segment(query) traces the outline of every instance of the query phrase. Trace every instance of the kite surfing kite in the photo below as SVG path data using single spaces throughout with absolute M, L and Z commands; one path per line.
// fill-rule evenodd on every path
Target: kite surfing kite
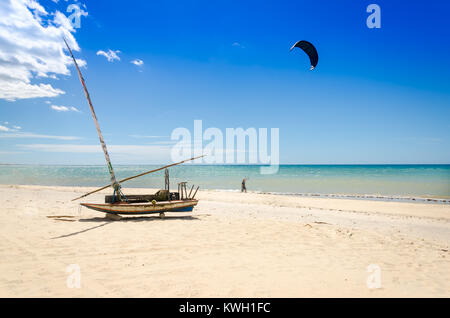
M 311 64 L 311 69 L 310 67 L 311 72 L 316 66 L 318 62 L 318 54 L 316 49 L 310 42 L 303 40 L 297 42 L 291 47 L 290 51 L 291 51 L 296 47 L 297 47 L 303 50 L 309 57 Z

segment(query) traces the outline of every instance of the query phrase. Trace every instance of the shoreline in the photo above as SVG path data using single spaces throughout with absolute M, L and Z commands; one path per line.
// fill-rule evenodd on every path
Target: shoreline
M 278 195 L 289 196 L 326 198 L 341 199 L 365 200 L 382 201 L 387 202 L 391 201 L 400 202 L 412 202 L 425 203 L 446 204 L 450 204 L 450 197 L 432 196 L 399 196 L 395 195 L 387 196 L 389 195 L 366 194 L 344 194 L 330 193 L 326 194 L 316 193 L 304 193 L 286 192 L 264 191 L 247 191 L 247 193 L 267 194 L 272 195 Z M 240 192 L 240 190 L 230 189 L 203 189 L 207 191 Z
M 371 201 L 394 202 L 411 202 L 437 204 L 450 204 L 450 197 L 444 196 L 417 196 L 395 195 L 364 194 L 353 194 L 325 193 L 327 194 L 319 193 L 284 192 L 270 191 L 263 191 L 255 190 L 253 191 L 247 191 L 247 193 L 262 194 L 299 197 L 314 198 L 323 198 L 342 199 Z M 4 184 L 0 183 L 0 186 L 23 186 L 46 187 L 56 187 L 79 188 L 88 188 L 92 190 L 102 186 L 84 186 L 62 185 L 51 185 L 29 184 Z M 199 190 L 208 191 L 238 193 L 242 192 L 238 189 L 224 189 L 204 188 Z M 123 187 L 130 189 L 149 189 L 151 188 L 139 187 Z

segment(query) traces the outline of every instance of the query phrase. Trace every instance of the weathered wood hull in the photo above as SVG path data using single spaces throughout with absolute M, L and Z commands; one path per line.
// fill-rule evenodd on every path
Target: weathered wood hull
M 97 204 L 91 203 L 81 203 L 81 205 L 87 208 L 101 212 L 106 213 L 124 215 L 130 215 L 149 214 L 153 213 L 176 212 L 191 212 L 198 202 L 198 200 L 178 200 L 176 201 L 168 201 L 156 202 L 156 204 L 148 203 L 124 203 L 126 202 L 114 203 Z

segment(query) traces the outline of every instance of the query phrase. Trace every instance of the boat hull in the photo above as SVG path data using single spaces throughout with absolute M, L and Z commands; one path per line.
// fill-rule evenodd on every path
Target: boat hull
M 127 203 L 123 202 L 117 203 L 107 203 L 103 204 L 85 203 L 79 204 L 85 207 L 96 211 L 105 213 L 123 215 L 136 215 L 157 213 L 172 212 L 191 212 L 198 202 L 198 200 L 179 200 L 175 201 L 170 201 L 156 202 L 156 204 L 148 203 Z

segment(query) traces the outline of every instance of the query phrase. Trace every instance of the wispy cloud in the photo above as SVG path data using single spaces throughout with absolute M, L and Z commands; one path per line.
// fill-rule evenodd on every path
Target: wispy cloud
M 131 63 L 137 66 L 141 66 L 145 63 L 143 61 L 139 59 L 134 59 L 136 60 L 132 60 Z
M 28 132 L 21 132 L 22 127 L 15 125 L 11 126 L 8 122 L 4 122 L 3 125 L 0 125 L 0 139 L 11 138 L 37 138 L 44 139 L 67 140 L 77 140 L 81 139 L 80 137 L 70 136 L 63 136 L 53 135 L 39 134 Z
M 81 112 L 76 108 L 74 107 L 64 106 L 51 105 L 50 108 L 58 112 Z
M 42 97 L 54 97 L 65 93 L 64 91 L 49 84 L 40 82 L 42 79 L 55 78 L 57 74 L 66 75 L 70 74 L 68 66 L 72 64 L 71 59 L 64 53 L 65 43 L 61 40 L 64 36 L 69 44 L 75 51 L 79 51 L 79 47 L 72 34 L 75 30 L 66 16 L 60 12 L 49 13 L 35 0 L 1 0 L 0 5 L 0 41 L 1 45 L 0 60 L 0 99 L 12 100 Z M 85 65 L 85 61 L 80 61 L 81 65 Z
M 14 132 L 20 130 L 21 128 L 20 126 L 14 125 L 11 127 L 7 127 L 9 126 L 9 122 L 4 122 L 3 125 L 0 125 L 0 132 Z
M 0 151 L 0 154 L 5 155 L 21 154 L 25 153 L 27 152 L 21 151 Z
M 100 145 L 87 145 L 65 144 L 20 144 L 19 147 L 23 149 L 34 150 L 46 152 L 53 152 L 76 153 L 102 153 L 102 149 Z M 167 151 L 171 148 L 167 146 L 153 145 L 108 145 L 108 150 L 112 153 L 119 154 L 142 155 L 151 155 L 152 153 L 159 152 L 162 150 Z
M 151 144 L 156 145 L 173 145 L 178 144 L 180 145 L 181 143 L 177 141 L 174 141 L 171 140 L 167 141 L 156 141 Z M 186 144 L 188 144 L 187 142 Z
M 147 145 L 108 145 L 108 150 L 114 165 L 118 163 L 125 164 L 136 163 L 143 164 L 167 162 L 171 160 L 171 146 Z M 15 146 L 17 151 L 50 153 L 59 154 L 74 154 L 74 158 L 78 154 L 84 154 L 99 163 L 104 162 L 103 158 L 103 152 L 101 146 L 97 144 L 84 144 L 80 145 L 72 144 L 48 144 L 37 143 L 33 144 L 19 144 Z M 71 156 L 67 156 L 69 159 Z
M 232 45 L 233 47 L 244 48 L 245 48 L 245 46 L 238 42 L 233 42 Z
M 63 136 L 51 135 L 39 134 L 23 132 L 14 132 L 10 133 L 4 133 L 0 134 L 0 139 L 5 138 L 24 138 L 22 139 L 28 138 L 45 139 L 64 140 L 68 141 L 69 140 L 77 140 L 81 139 L 80 137 L 72 136 Z
M 170 136 L 163 136 L 151 135 L 147 135 L 131 134 L 133 135 L 129 135 L 129 137 L 136 138 L 167 138 Z
M 99 50 L 96 54 L 100 56 L 103 56 L 107 58 L 108 62 L 114 62 L 114 60 L 116 60 L 120 61 L 120 57 L 117 54 L 121 52 L 118 50 L 114 51 L 109 49 L 107 52 L 103 51 L 104 50 Z

